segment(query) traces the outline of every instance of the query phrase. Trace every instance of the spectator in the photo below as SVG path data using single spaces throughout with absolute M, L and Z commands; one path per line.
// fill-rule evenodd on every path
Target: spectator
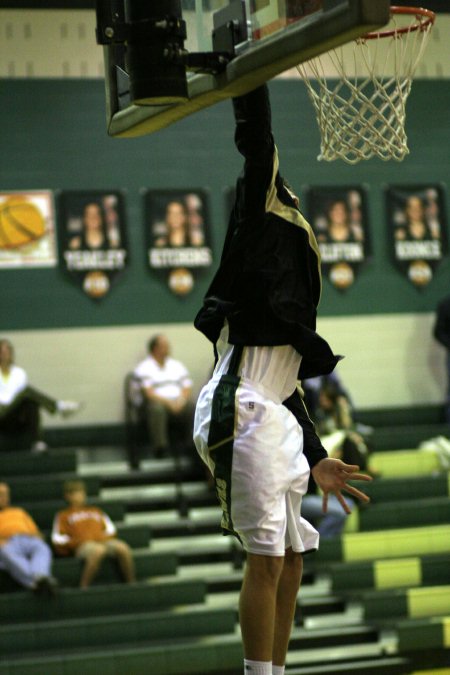
M 66 417 L 78 411 L 80 407 L 79 402 L 64 400 L 56 400 L 28 385 L 28 376 L 24 369 L 14 364 L 14 351 L 12 343 L 3 338 L 0 342 L 0 432 L 16 437 L 25 434 L 29 437 L 31 444 L 31 450 L 35 452 L 42 452 L 47 450 L 47 445 L 43 440 L 40 416 L 40 407 L 52 414 L 58 413 Z
M 349 393 L 343 385 L 341 379 L 335 370 L 330 374 L 307 379 L 302 381 L 301 385 L 303 390 L 305 403 L 309 413 L 315 422 L 320 411 L 319 397 L 320 390 L 325 383 L 333 383 L 338 391 L 338 395 L 341 396 L 347 400 L 351 407 L 353 408 Z
M 349 392 L 342 382 L 341 378 L 335 370 L 328 375 L 307 379 L 302 382 L 302 386 L 304 393 L 305 404 L 314 422 L 320 422 L 324 413 L 319 400 L 320 392 L 324 386 L 330 384 L 335 389 L 336 404 L 345 420 L 345 428 L 351 427 L 363 437 L 367 439 L 373 432 L 373 428 L 357 420 L 354 405 Z
M 186 368 L 181 362 L 172 358 L 170 344 L 166 336 L 159 334 L 151 338 L 148 344 L 148 357 L 138 364 L 134 372 L 140 383 L 140 393 L 143 397 L 151 445 L 156 457 L 168 456 L 170 447 L 169 432 L 172 428 L 180 438 L 180 442 L 186 449 L 192 445 L 193 408 L 192 395 L 192 381 Z
M 86 588 L 91 584 L 99 569 L 104 557 L 108 556 L 117 558 L 124 579 L 128 584 L 135 581 L 134 563 L 130 549 L 127 543 L 116 538 L 116 527 L 104 511 L 98 507 L 88 505 L 84 481 L 69 481 L 64 484 L 64 497 L 70 507 L 58 512 L 55 517 L 52 533 L 52 544 L 59 555 L 74 555 L 86 561 L 85 562 L 80 581 L 80 588 Z
M 306 393 L 305 398 L 309 403 L 312 417 L 317 424 L 317 428 L 321 441 L 331 457 L 338 458 L 347 463 L 357 463 L 363 471 L 367 471 L 368 457 L 368 450 L 363 436 L 373 431 L 371 427 L 354 422 L 352 402 L 349 393 L 344 387 L 338 375 L 335 371 L 329 375 L 305 380 L 302 384 Z M 334 495 L 329 495 L 327 513 L 323 514 L 322 499 L 314 479 L 310 476 L 307 493 L 302 501 L 301 512 L 302 516 L 315 524 L 320 534 L 324 539 L 340 535 L 346 523 L 347 516 L 339 502 Z M 354 509 L 356 502 L 346 495 L 345 500 L 350 510 Z
M 356 430 L 351 408 L 348 398 L 343 395 L 341 388 L 331 381 L 325 381 L 320 388 L 318 398 L 319 404 L 316 417 L 317 428 L 319 436 L 329 456 L 340 459 L 346 463 L 353 464 L 358 464 L 361 470 L 366 471 L 368 462 L 368 448 L 361 434 Z
M 3 481 L 0 485 L 0 567 L 6 570 L 14 580 L 24 587 L 39 593 L 53 595 L 57 587 L 57 580 L 51 575 L 52 555 L 51 550 L 45 542 L 37 526 L 29 514 L 21 508 L 10 506 L 10 493 L 9 486 Z
M 447 376 L 448 380 L 447 389 L 447 398 L 445 408 L 445 414 L 447 423 L 450 424 L 450 294 L 440 302 L 437 309 L 437 314 L 434 329 L 434 338 L 447 350 Z

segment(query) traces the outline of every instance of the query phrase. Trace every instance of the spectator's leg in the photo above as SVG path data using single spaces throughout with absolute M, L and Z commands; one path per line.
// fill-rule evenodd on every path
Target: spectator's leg
M 192 449 L 192 454 L 195 450 L 195 447 L 193 443 L 193 431 L 194 407 L 191 403 L 187 403 L 185 407 L 175 416 L 171 416 L 171 420 L 177 429 L 177 436 L 180 440 L 184 451 Z
M 140 461 L 139 455 L 138 432 L 138 427 L 139 421 L 134 419 L 128 418 L 126 424 L 126 449 L 127 451 L 129 464 L 131 469 L 139 469 Z
M 78 548 L 76 553 L 77 557 L 83 558 L 85 562 L 80 581 L 80 588 L 86 588 L 91 584 L 98 572 L 102 562 L 107 553 L 107 548 L 104 543 L 90 541 L 84 543 Z
M 17 395 L 8 407 L 12 410 L 21 405 L 25 401 L 33 401 L 38 407 L 42 407 L 52 414 L 57 413 L 58 405 L 56 400 L 39 391 L 32 387 L 28 386 Z
M 169 445 L 168 428 L 169 415 L 166 407 L 160 403 L 149 401 L 147 403 L 147 422 L 150 439 L 153 448 L 155 452 L 163 454 L 168 452 Z
M 30 537 L 28 552 L 31 571 L 35 579 L 43 577 L 51 577 L 52 555 L 51 550 L 47 544 L 38 537 Z
M 28 537 L 22 536 L 11 537 L 7 543 L 0 548 L 0 560 L 4 568 L 10 575 L 10 576 L 22 586 L 31 589 L 35 589 L 35 580 L 32 569 L 31 563 L 27 554 L 28 549 L 27 542 Z
M 187 516 L 189 509 L 187 499 L 182 490 L 183 476 L 182 458 L 187 457 L 191 463 L 201 466 L 203 472 L 204 466 L 195 448 L 193 441 L 193 432 L 194 406 L 189 401 L 182 410 L 175 415 L 170 414 L 169 419 L 170 434 L 173 441 L 171 447 L 175 461 L 176 473 L 176 479 L 178 506 L 179 513 L 183 517 Z
M 310 522 L 314 524 L 321 520 L 324 516 L 322 508 L 322 503 L 323 501 L 321 496 L 314 494 L 307 494 L 302 498 L 301 505 L 301 516 Z
M 134 562 L 130 548 L 126 542 L 115 539 L 107 542 L 108 552 L 111 552 L 117 559 L 121 572 L 126 583 L 131 583 L 136 581 Z
M 29 400 L 33 401 L 40 407 L 42 407 L 46 410 L 51 414 L 55 414 L 58 409 L 58 405 L 56 400 L 52 398 L 32 387 L 27 387 L 24 392 Z
M 32 446 L 42 441 L 43 437 L 42 432 L 40 410 L 40 404 L 35 400 L 32 388 L 27 388 L 18 395 L 10 405 L 3 407 L 0 416 L 0 430 L 12 436 L 22 435 L 26 434 L 27 440 Z
M 339 536 L 344 528 L 347 516 L 339 502 L 334 495 L 329 495 L 327 513 L 323 515 L 323 517 L 317 529 L 323 539 L 335 536 Z M 354 503 L 352 499 L 345 497 L 345 499 L 350 508 L 353 509 Z
M 26 398 L 15 402 L 9 406 L 5 406 L 0 417 L 0 430 L 10 434 L 18 434 L 26 432 L 33 441 L 41 440 L 42 436 L 40 421 L 39 406 L 32 400 Z
M 30 435 L 32 445 L 43 441 L 43 435 L 39 405 L 34 400 L 24 400 L 21 407 L 22 422 L 23 428 L 27 429 Z

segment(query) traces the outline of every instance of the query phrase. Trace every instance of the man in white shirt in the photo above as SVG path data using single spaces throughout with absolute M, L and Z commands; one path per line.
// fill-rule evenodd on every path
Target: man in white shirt
M 172 426 L 178 433 L 181 443 L 186 447 L 192 444 L 193 404 L 191 399 L 192 393 L 192 381 L 186 367 L 179 361 L 170 356 L 170 344 L 166 336 L 159 334 L 150 339 L 148 345 L 148 357 L 138 364 L 134 371 L 134 375 L 139 379 L 144 400 L 150 440 L 156 457 L 168 456 L 170 447 L 169 430 Z
M 80 404 L 74 401 L 56 400 L 42 393 L 29 385 L 27 373 L 24 369 L 14 364 L 14 350 L 12 344 L 7 339 L 0 339 L 0 433 L 9 436 L 18 436 L 22 434 L 29 436 L 31 444 L 31 450 L 35 452 L 43 452 L 47 450 L 47 445 L 43 440 L 40 419 L 40 408 L 42 407 L 52 414 L 58 413 L 65 417 L 70 415 L 79 410 Z

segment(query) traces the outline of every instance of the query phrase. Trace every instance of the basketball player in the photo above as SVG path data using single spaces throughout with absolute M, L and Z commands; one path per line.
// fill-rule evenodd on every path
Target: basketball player
M 367 502 L 367 497 L 346 481 L 369 478 L 358 473 L 358 468 L 328 457 L 315 433 L 296 387 L 297 380 L 331 372 L 339 359 L 314 329 L 321 286 L 319 252 L 312 230 L 298 209 L 298 200 L 279 174 L 277 152 L 272 135 L 270 106 L 267 87 L 263 86 L 233 101 L 236 125 L 235 142 L 245 161 L 244 170 L 237 182 L 236 195 L 219 267 L 194 323 L 214 344 L 217 361 L 212 378 L 200 393 L 196 410 L 194 438 L 198 452 L 214 475 L 216 491 L 223 510 L 222 529 L 238 537 L 248 555 L 240 599 L 240 621 L 244 650 L 245 674 L 270 675 L 283 673 L 302 569 L 302 554 L 318 548 L 318 532 L 300 515 L 301 497 L 306 492 L 310 470 L 324 494 L 324 510 L 328 494 L 334 494 L 348 513 L 341 489 Z

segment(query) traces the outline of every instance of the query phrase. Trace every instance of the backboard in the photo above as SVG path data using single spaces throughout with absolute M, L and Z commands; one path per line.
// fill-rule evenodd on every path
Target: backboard
M 183 46 L 190 52 L 213 52 L 213 33 L 216 37 L 215 46 L 217 52 L 217 31 L 238 15 L 234 56 L 220 73 L 187 72 L 187 99 L 181 102 L 162 105 L 136 105 L 131 102 L 129 91 L 129 80 L 125 64 L 126 44 L 108 44 L 103 46 L 105 66 L 107 128 L 111 136 L 128 137 L 150 134 L 219 101 L 247 92 L 288 69 L 313 57 L 385 25 L 389 20 L 390 0 L 182 0 L 182 17 L 186 24 L 186 39 Z

